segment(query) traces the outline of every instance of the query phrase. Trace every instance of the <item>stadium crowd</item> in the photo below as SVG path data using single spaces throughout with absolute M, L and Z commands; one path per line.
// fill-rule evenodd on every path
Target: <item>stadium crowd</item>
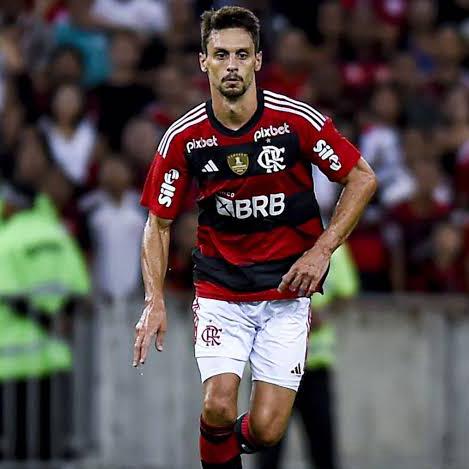
M 27 208 L 41 191 L 49 192 L 66 227 L 78 241 L 92 267 L 94 288 L 105 296 L 115 298 L 134 294 L 140 287 L 140 239 L 146 215 L 139 205 L 139 194 L 159 137 L 178 116 L 208 97 L 207 81 L 198 66 L 200 12 L 208 8 L 233 3 L 252 8 L 262 20 L 264 64 L 259 76 L 260 86 L 307 102 L 333 118 L 338 128 L 355 143 L 378 175 L 380 191 L 348 242 L 365 291 L 469 292 L 469 0 L 440 1 L 424 0 L 298 0 L 294 2 L 259 0 L 233 2 L 192 0 L 3 0 L 0 11 L 0 182 L 5 211 L 11 203 Z M 187 197 L 187 213 L 176 223 L 167 281 L 174 290 L 187 293 L 192 288 L 190 251 L 194 241 L 196 222 L 194 193 Z M 330 214 L 340 189 L 317 174 L 315 188 L 325 220 Z

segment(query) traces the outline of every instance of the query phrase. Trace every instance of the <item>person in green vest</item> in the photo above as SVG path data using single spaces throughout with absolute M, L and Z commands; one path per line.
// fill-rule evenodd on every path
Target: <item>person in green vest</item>
M 296 398 L 294 408 L 300 415 L 307 438 L 308 443 L 307 452 L 315 469 L 338 469 L 333 407 L 334 405 L 332 384 L 335 359 L 336 335 L 333 326 L 322 317 L 325 307 L 336 301 L 349 299 L 357 295 L 359 291 L 359 281 L 357 271 L 348 248 L 345 243 L 335 251 L 331 259 L 329 273 L 323 288 L 324 295 L 314 294 L 311 299 L 311 324 L 307 355 L 302 380 Z M 279 444 L 259 454 L 258 469 L 280 469 L 283 444 L 283 439 Z
M 43 181 L 41 192 L 27 191 L 13 183 L 4 183 L 0 192 L 0 383 L 23 383 L 31 378 L 44 380 L 56 373 L 70 371 L 72 367 L 72 352 L 66 339 L 52 333 L 52 317 L 62 314 L 72 298 L 84 297 L 90 290 L 90 281 L 84 258 L 75 241 L 65 229 L 59 218 L 57 207 L 60 185 L 56 170 L 51 168 Z

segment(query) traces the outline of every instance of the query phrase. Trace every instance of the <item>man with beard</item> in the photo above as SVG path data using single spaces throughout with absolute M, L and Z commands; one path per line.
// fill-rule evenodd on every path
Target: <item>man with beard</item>
M 204 395 L 200 426 L 200 447 L 202 468 L 241 469 L 241 453 L 252 453 L 279 441 L 285 430 L 303 371 L 309 323 L 309 298 L 313 292 L 320 291 L 332 253 L 349 235 L 376 188 L 376 177 L 354 146 L 339 134 L 329 119 L 310 106 L 278 94 L 256 88 L 255 73 L 261 69 L 262 55 L 259 49 L 259 21 L 253 13 L 241 7 L 225 7 L 203 13 L 201 22 L 202 51 L 199 56 L 201 70 L 207 74 L 212 99 L 195 107 L 170 126 L 160 142 L 143 191 L 142 204 L 150 210 L 143 237 L 142 266 L 145 285 L 145 307 L 136 329 L 133 364 L 136 368 L 145 362 L 150 344 L 154 337 L 157 350 L 162 351 L 167 326 L 163 287 L 168 258 L 170 224 L 181 211 L 193 178 L 197 181 L 199 214 L 197 244 L 193 254 L 195 295 L 193 306 L 195 354 L 200 372 Z M 341 182 L 345 186 L 328 228 L 323 229 L 313 189 L 311 164 L 317 165 L 332 181 Z M 254 387 L 249 411 L 237 418 L 238 390 L 244 367 L 249 359 Z

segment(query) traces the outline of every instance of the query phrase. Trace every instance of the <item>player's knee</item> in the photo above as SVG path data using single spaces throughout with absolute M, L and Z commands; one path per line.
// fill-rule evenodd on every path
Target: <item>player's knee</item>
M 284 434 L 285 430 L 282 426 L 275 422 L 275 420 L 265 418 L 265 419 L 250 421 L 250 430 L 254 438 L 259 445 L 266 447 L 270 447 L 276 445 L 280 441 Z
M 206 423 L 213 425 L 228 425 L 233 424 L 236 420 L 236 406 L 233 405 L 232 401 L 229 397 L 221 396 L 212 396 L 204 398 L 203 409 L 203 418 Z

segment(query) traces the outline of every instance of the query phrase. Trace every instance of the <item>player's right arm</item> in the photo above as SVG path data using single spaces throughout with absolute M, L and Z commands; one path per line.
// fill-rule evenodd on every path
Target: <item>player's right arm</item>
M 136 326 L 136 334 L 134 347 L 133 366 L 136 367 L 145 362 L 151 341 L 155 336 L 155 346 L 158 351 L 162 351 L 167 325 L 166 313 L 163 290 L 165 274 L 167 270 L 171 220 L 158 217 L 150 212 L 143 232 L 141 255 L 141 265 L 145 291 L 145 305 L 140 319 Z
M 155 337 L 155 345 L 158 352 L 163 350 L 164 337 L 167 327 L 166 311 L 164 300 L 164 281 L 167 268 L 170 237 L 170 225 L 180 212 L 190 183 L 190 178 L 181 142 L 176 137 L 162 152 L 163 142 L 159 146 L 146 180 L 141 200 L 142 205 L 150 209 L 142 240 L 141 259 L 141 265 L 145 291 L 145 306 L 140 319 L 136 326 L 136 333 L 133 357 L 133 366 L 136 367 L 145 362 L 151 342 Z M 164 136 L 162 142 L 168 141 Z

